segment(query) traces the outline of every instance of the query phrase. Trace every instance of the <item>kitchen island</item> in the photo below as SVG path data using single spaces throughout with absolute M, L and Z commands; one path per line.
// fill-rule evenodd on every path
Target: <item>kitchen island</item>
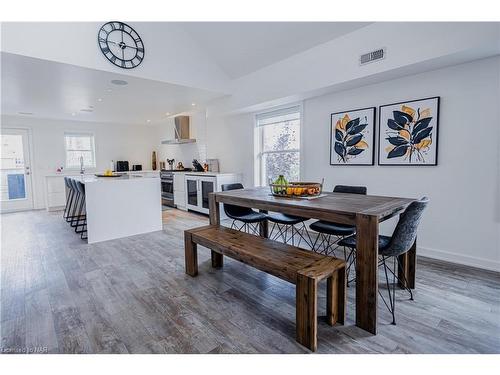
M 158 173 L 142 173 L 119 176 L 121 177 L 97 177 L 88 175 L 72 177 L 83 182 L 85 187 L 88 244 L 93 243 L 145 233 L 162 230 L 162 216 L 160 186 L 160 179 Z

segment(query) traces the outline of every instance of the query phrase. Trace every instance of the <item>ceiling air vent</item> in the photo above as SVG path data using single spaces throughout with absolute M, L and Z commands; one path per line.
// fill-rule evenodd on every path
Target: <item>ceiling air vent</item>
M 372 62 L 380 60 L 385 58 L 386 52 L 385 48 L 383 48 L 364 54 L 360 56 L 360 65 L 364 65 Z

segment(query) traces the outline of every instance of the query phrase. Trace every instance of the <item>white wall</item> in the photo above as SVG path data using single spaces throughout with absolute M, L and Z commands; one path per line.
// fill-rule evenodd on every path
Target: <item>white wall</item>
M 196 143 L 164 145 L 160 144 L 158 147 L 159 160 L 164 161 L 167 159 L 175 159 L 175 163 L 174 167 L 180 162 L 182 162 L 185 168 L 192 167 L 192 160 L 195 158 L 202 163 L 207 159 L 206 150 L 207 135 L 206 120 L 206 112 L 204 111 L 193 111 L 185 114 L 190 117 L 190 138 L 196 139 Z M 174 118 L 168 118 L 164 124 L 158 126 L 158 143 L 164 140 L 170 140 L 174 139 Z
M 499 211 L 500 175 L 499 167 L 500 161 L 499 147 L 500 131 L 500 58 L 496 57 L 419 74 L 310 99 L 304 102 L 303 146 L 302 153 L 302 178 L 308 180 L 319 180 L 324 177 L 327 189 L 332 189 L 335 184 L 366 185 L 370 194 L 378 194 L 409 197 L 430 196 L 431 202 L 420 229 L 418 242 L 419 254 L 500 271 L 500 215 Z M 441 96 L 439 139 L 439 165 L 435 167 L 335 167 L 329 165 L 329 125 L 330 113 L 349 109 L 383 105 L 404 100 L 417 99 L 431 96 Z M 228 165 L 236 172 L 244 173 L 246 186 L 253 184 L 253 166 L 248 165 L 253 158 L 253 115 L 247 114 L 222 118 L 208 116 L 208 155 L 221 158 L 221 165 Z M 383 225 L 382 232 L 390 232 L 394 222 Z
M 136 125 L 105 124 L 75 121 L 64 121 L 12 116 L 2 116 L 2 128 L 29 128 L 31 135 L 33 190 L 35 208 L 45 208 L 45 175 L 54 174 L 57 168 L 65 165 L 64 131 L 74 131 L 91 132 L 95 135 L 96 158 L 96 171 L 103 171 L 107 169 L 111 160 L 128 160 L 131 164 L 142 164 L 144 169 L 151 169 L 151 154 L 153 150 L 158 150 L 158 129 L 152 126 Z M 87 169 L 88 173 L 95 170 Z
M 230 82 L 232 95 L 218 100 L 218 111 L 235 112 L 243 110 L 252 111 L 261 110 L 265 106 L 282 104 L 288 100 L 294 101 L 328 93 L 371 84 L 472 60 L 496 55 L 500 53 L 500 23 L 456 23 L 430 22 L 408 23 L 377 22 L 292 56 Z M 376 63 L 359 66 L 359 55 L 383 47 L 387 49 L 386 58 Z
M 253 166 L 254 154 L 253 142 L 254 134 L 254 114 L 243 114 L 241 115 L 218 117 L 207 117 L 207 154 L 209 158 L 218 158 L 220 166 L 221 172 L 233 172 L 242 174 L 243 182 L 244 186 L 254 186 L 254 164 Z

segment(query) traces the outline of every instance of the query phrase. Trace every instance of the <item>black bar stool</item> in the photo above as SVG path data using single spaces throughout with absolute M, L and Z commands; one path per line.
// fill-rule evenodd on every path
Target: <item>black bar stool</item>
M 64 177 L 64 181 L 66 189 L 66 201 L 65 208 L 63 214 L 63 218 L 68 222 L 72 221 L 71 220 L 70 213 L 72 210 L 73 202 L 75 197 L 75 193 L 72 187 L 69 177 Z
M 75 182 L 77 192 L 79 196 L 79 205 L 77 209 L 77 215 L 75 228 L 75 232 L 80 234 L 82 239 L 86 239 L 88 237 L 86 236 L 87 230 L 86 212 L 85 189 L 85 185 L 80 181 L 74 180 Z
M 75 232 L 79 234 L 82 239 L 86 239 L 87 227 L 85 197 L 85 188 L 83 183 L 73 178 L 65 177 L 65 183 L 68 189 L 67 197 L 67 201 L 64 214 L 63 215 L 72 228 L 74 228 Z

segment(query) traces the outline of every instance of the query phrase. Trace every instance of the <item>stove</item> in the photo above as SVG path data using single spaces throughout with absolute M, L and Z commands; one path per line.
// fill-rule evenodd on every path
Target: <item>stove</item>
M 160 170 L 161 189 L 161 193 L 162 205 L 170 206 L 175 207 L 174 201 L 173 184 L 173 171 L 169 170 Z
M 174 173 L 179 172 L 188 172 L 193 170 L 188 168 L 183 170 L 173 169 L 162 169 L 160 172 L 161 188 L 161 192 L 162 204 L 171 207 L 175 207 L 174 199 L 173 184 L 174 183 L 173 179 Z

